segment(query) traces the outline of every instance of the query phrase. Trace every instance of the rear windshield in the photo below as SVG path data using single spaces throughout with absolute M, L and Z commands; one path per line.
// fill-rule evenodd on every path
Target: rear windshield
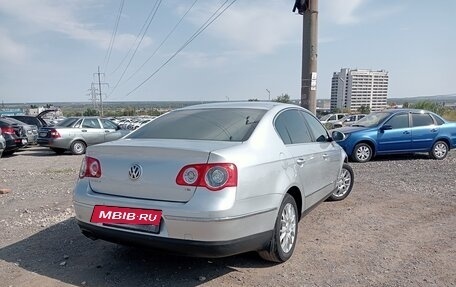
M 164 115 L 152 121 L 126 137 L 133 139 L 137 138 L 144 139 L 176 139 L 199 140 L 230 141 L 243 141 L 247 140 L 266 111 L 255 109 L 225 108 L 222 109 L 177 110 Z

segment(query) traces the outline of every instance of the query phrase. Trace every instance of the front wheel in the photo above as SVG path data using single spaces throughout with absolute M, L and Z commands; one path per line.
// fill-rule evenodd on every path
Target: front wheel
M 434 159 L 441 160 L 443 159 L 447 156 L 448 152 L 448 148 L 449 150 L 447 143 L 443 141 L 439 141 L 435 142 L 430 152 L 429 151 L 430 156 Z
M 354 173 L 352 168 L 346 163 L 344 163 L 341 170 L 337 183 L 337 187 L 338 187 L 336 191 L 332 193 L 328 200 L 333 201 L 339 201 L 344 199 L 348 196 L 351 191 L 353 187 L 354 181 Z
M 365 143 L 360 143 L 356 145 L 351 156 L 352 160 L 362 163 L 367 162 L 372 158 L 373 152 L 371 146 Z
M 292 256 L 296 243 L 298 228 L 298 211 L 296 203 L 294 199 L 290 194 L 286 194 L 279 210 L 278 216 L 276 220 L 273 235 L 267 249 L 259 251 L 259 255 L 265 260 L 282 263 L 288 260 Z

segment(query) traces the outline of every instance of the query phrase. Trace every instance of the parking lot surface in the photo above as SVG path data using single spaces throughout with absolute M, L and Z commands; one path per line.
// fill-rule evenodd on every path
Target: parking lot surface
M 32 147 L 0 159 L 0 189 L 12 191 L 0 195 L 0 286 L 456 286 L 456 151 L 451 151 L 448 157 L 441 161 L 431 160 L 426 154 L 384 157 L 362 164 L 351 163 L 355 173 L 355 186 L 350 196 L 342 202 L 325 202 L 302 219 L 299 225 L 299 237 L 293 257 L 283 264 L 271 264 L 260 259 L 255 252 L 225 258 L 211 259 L 182 257 L 87 239 L 80 233 L 75 221 L 71 202 L 72 192 L 83 156 L 57 155 L 45 148 Z

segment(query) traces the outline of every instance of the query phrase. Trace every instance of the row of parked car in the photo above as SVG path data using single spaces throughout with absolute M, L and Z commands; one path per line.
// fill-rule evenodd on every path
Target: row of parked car
M 359 114 L 354 115 L 338 114 L 330 114 L 320 118 L 321 123 L 325 124 L 328 129 L 340 132 L 335 139 L 353 161 L 362 162 L 367 162 L 377 155 L 423 152 L 428 152 L 432 158 L 439 159 L 445 158 L 451 148 L 455 148 L 456 142 L 456 124 L 447 122 L 439 116 L 428 111 L 404 109 L 370 113 L 369 115 Z M 11 154 L 20 148 L 35 143 L 42 146 L 48 147 L 57 154 L 62 154 L 68 151 L 75 155 L 84 154 L 88 146 L 118 139 L 141 126 L 150 122 L 154 118 L 132 118 L 110 119 L 95 117 L 74 117 L 68 118 L 54 125 L 50 125 L 40 117 L 26 116 L 15 116 L 11 118 L 0 118 L 0 125 L 2 138 L 0 138 L 0 153 Z
M 37 144 L 38 138 L 38 132 L 40 128 L 50 125 L 43 118 L 44 115 L 50 112 L 54 112 L 56 110 L 47 110 L 36 116 L 24 115 L 0 116 L 0 157 L 3 155 L 10 155 L 20 149 L 29 145 Z
M 23 123 L 13 118 L 9 118 L 1 117 L 0 120 L 0 154 L 8 155 L 12 154 L 17 150 L 31 143 L 31 144 L 36 143 L 38 130 L 36 126 Z
M 86 150 L 87 146 L 114 140 L 121 138 L 130 132 L 151 121 L 155 117 L 142 117 L 114 118 L 110 119 L 97 117 L 72 117 L 54 122 L 48 122 L 44 120 L 42 116 L 46 113 L 51 111 L 47 111 L 37 116 L 25 116 L 27 115 L 4 117 L 0 117 L 0 125 L 1 129 L 0 136 L 0 154 L 10 155 L 19 149 L 25 147 L 30 144 L 37 144 L 41 146 L 49 147 L 53 151 L 58 154 L 62 154 L 69 150 L 74 155 L 84 154 Z

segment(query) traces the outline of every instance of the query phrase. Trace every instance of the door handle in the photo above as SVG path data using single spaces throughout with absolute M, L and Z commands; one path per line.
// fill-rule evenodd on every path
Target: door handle
M 109 130 L 105 130 L 105 133 L 109 133 L 110 131 Z
M 432 130 L 431 128 L 431 132 L 437 132 L 437 129 L 433 128 Z
M 88 131 L 84 129 L 82 130 L 80 131 L 82 132 L 86 132 Z
M 323 159 L 327 160 L 329 156 L 328 154 L 324 154 L 322 155 Z
M 301 158 L 300 158 L 296 160 L 296 163 L 301 166 L 305 164 L 306 160 L 305 160 Z
M 410 134 L 410 132 L 408 131 L 404 131 L 403 134 Z

